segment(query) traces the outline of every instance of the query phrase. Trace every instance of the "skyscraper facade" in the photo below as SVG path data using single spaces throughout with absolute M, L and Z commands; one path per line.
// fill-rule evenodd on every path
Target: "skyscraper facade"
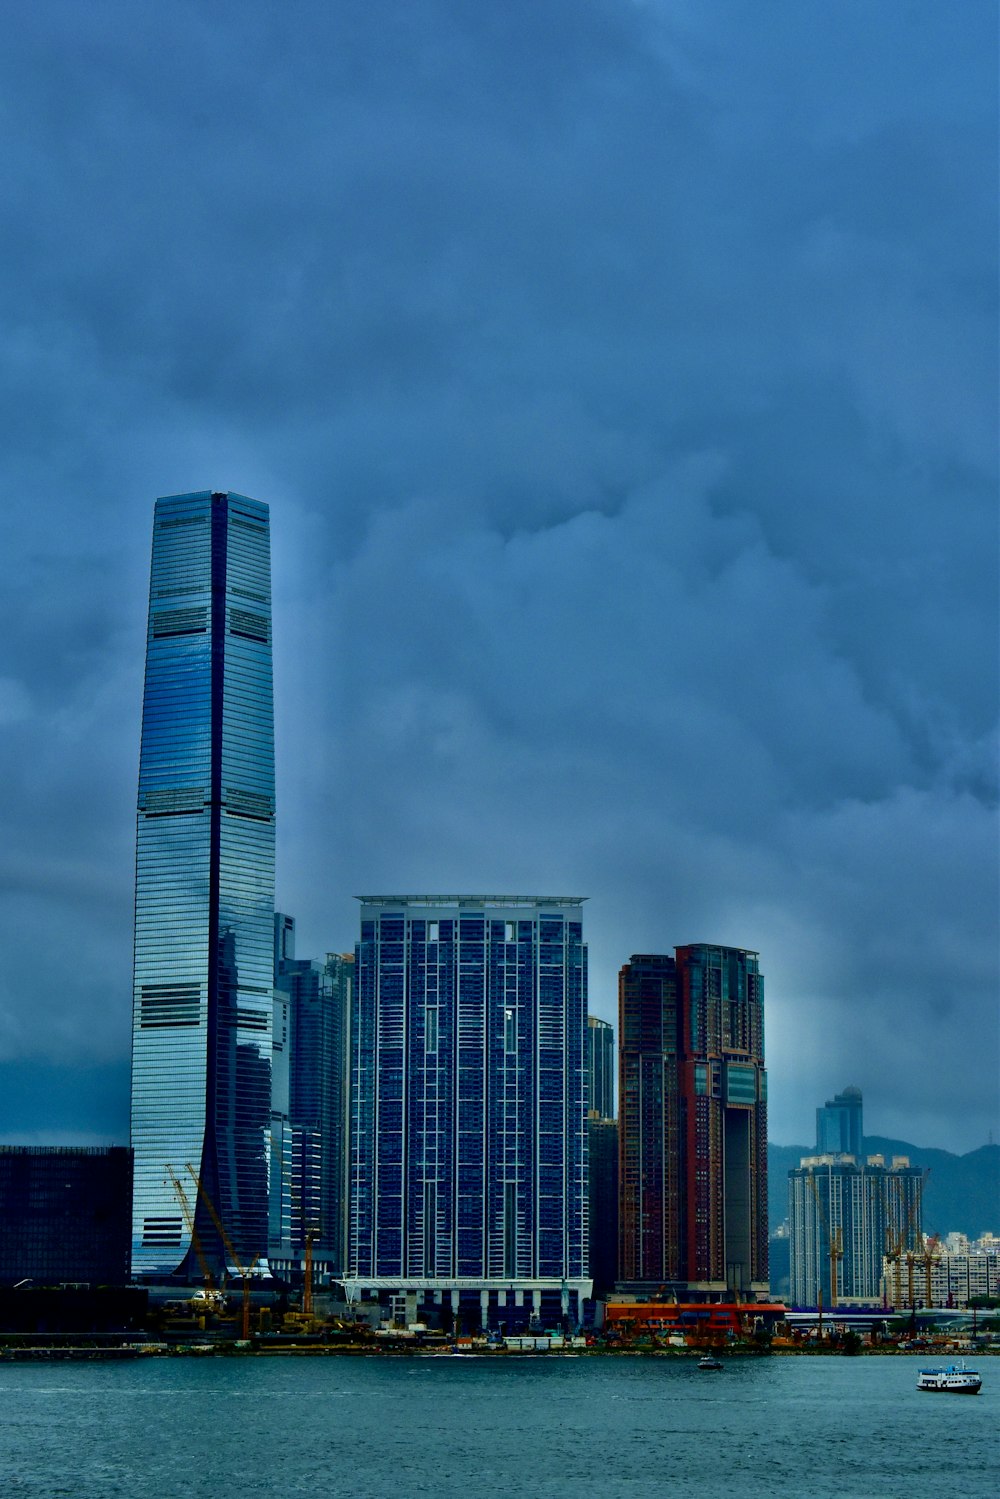
M 274 916 L 274 779 L 269 518 L 267 506 L 237 494 L 205 491 L 162 498 L 155 505 L 138 797 L 131 1120 L 134 1169 L 132 1272 L 138 1278 L 190 1273 L 194 1231 L 203 1253 L 220 1258 L 223 1252 L 204 1198 L 211 1200 L 234 1250 L 245 1262 L 267 1250 Z
M 756 952 L 696 943 L 675 949 L 685 1054 L 682 1088 L 686 1119 L 686 1258 L 689 1283 L 738 1295 L 768 1294 L 767 1154 L 767 1085 L 764 1064 L 763 981 Z
M 766 1084 L 763 1043 L 763 981 L 756 952 L 697 943 L 675 949 L 674 955 L 635 955 L 620 973 L 619 1132 L 621 1201 L 619 1272 L 624 1281 L 671 1283 L 686 1294 L 750 1296 L 767 1293 L 767 1169 Z
M 589 1108 L 605 1119 L 615 1118 L 614 1098 L 615 1058 L 614 1029 L 608 1022 L 593 1016 L 588 1016 Z
M 572 1318 L 591 1286 L 587 1270 L 587 967 L 579 898 L 383 896 L 362 899 L 352 1018 L 353 1061 L 348 1295 L 398 1292 L 412 1295 L 421 1319 L 435 1319 L 435 1305 L 455 1316 L 471 1296 L 476 1319 L 510 1326 L 541 1312 L 546 1296 Z

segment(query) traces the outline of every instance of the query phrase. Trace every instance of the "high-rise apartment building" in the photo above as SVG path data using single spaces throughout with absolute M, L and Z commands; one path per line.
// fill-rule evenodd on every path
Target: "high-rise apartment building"
M 677 1007 L 676 961 L 670 955 L 634 955 L 619 975 L 619 1190 L 620 1194 L 618 1275 L 626 1282 L 680 1282 L 684 1276 L 683 1200 L 684 1162 L 680 1077 L 682 1049 Z
M 137 817 L 132 1096 L 132 1142 L 134 1153 L 132 1275 L 149 1278 L 198 1272 L 192 1264 L 192 1220 L 205 1255 L 219 1259 L 224 1254 L 203 1197 L 210 1198 L 236 1252 L 244 1262 L 267 1251 L 274 917 L 274 784 L 269 517 L 266 505 L 233 493 L 201 492 L 160 498 L 155 505 Z
M 271 1259 L 279 1264 L 291 1257 L 301 1264 L 306 1237 L 310 1237 L 315 1275 L 343 1274 L 346 1249 L 347 1152 L 349 1073 L 348 1044 L 354 955 L 328 954 L 324 963 L 294 957 L 294 920 L 276 913 L 274 1080 L 272 1087 L 272 1148 L 282 1141 L 272 1168 Z
M 514 1328 L 537 1316 L 579 1316 L 581 1298 L 591 1292 L 587 1264 L 587 971 L 580 899 L 458 896 L 363 897 L 352 1014 L 353 1061 L 348 1295 L 405 1295 L 421 1320 L 468 1319 Z
M 883 1299 L 895 1306 L 906 1306 L 913 1291 L 913 1264 L 922 1261 L 921 1203 L 923 1174 L 904 1157 L 894 1157 L 888 1167 L 880 1154 L 857 1160 L 852 1154 L 825 1154 L 806 1157 L 789 1174 L 790 1287 L 792 1304 L 801 1307 L 826 1306 L 877 1303 Z M 886 1285 L 883 1275 L 883 1261 L 887 1254 L 893 1268 Z M 916 1295 L 922 1296 L 922 1266 L 920 1262 Z
M 615 1118 L 614 1097 L 614 1085 L 616 1066 L 616 1059 L 613 1028 L 608 1022 L 593 1016 L 588 1016 L 589 1109 L 605 1119 Z
M 852 1085 L 816 1110 L 816 1153 L 821 1154 L 851 1154 L 859 1161 L 863 1153 L 863 1103 L 861 1090 Z
M 614 1090 L 616 1057 L 613 1028 L 607 1021 L 588 1015 L 588 1067 L 589 1089 L 588 1137 L 589 1225 L 589 1266 L 594 1285 L 594 1295 L 601 1298 L 612 1289 L 617 1275 L 618 1245 L 618 1130 L 614 1110 Z
M 686 1295 L 754 1295 L 767 1293 L 767 1175 L 766 1080 L 763 1041 L 763 981 L 756 952 L 697 943 L 675 949 L 674 955 L 638 955 L 622 968 L 619 984 L 620 1275 L 624 1281 L 670 1284 Z

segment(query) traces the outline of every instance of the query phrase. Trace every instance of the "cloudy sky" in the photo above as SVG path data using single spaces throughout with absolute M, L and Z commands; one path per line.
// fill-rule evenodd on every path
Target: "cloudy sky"
M 299 4 L 40 0 L 8 10 L 2 52 L 0 470 L 3 977 L 0 995 L 0 1139 L 83 1142 L 126 1139 L 134 810 L 152 501 L 159 493 L 231 488 L 271 503 L 274 533 L 280 906 L 298 917 L 300 956 L 354 945 L 357 893 L 464 890 L 588 895 L 592 1011 L 614 1018 L 617 968 L 630 955 L 702 940 L 758 948 L 766 978 L 772 1138 L 809 1143 L 815 1105 L 850 1082 L 864 1089 L 867 1130 L 965 1151 L 998 1133 L 996 15 L 993 0 L 330 0 Z

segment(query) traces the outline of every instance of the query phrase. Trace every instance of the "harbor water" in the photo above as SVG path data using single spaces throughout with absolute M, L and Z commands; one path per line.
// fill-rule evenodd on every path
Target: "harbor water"
M 732 1499 L 768 1496 L 851 1499 L 912 1498 L 915 1493 L 1000 1493 L 996 1415 L 1000 1406 L 1000 1359 L 979 1360 L 985 1390 L 976 1397 L 925 1395 L 915 1389 L 920 1359 L 908 1357 L 731 1357 L 720 1372 L 700 1371 L 694 1358 L 531 1356 L 186 1357 L 110 1362 L 0 1364 L 0 1493 L 19 1499 L 206 1496 L 350 1495 L 362 1499 L 487 1495 L 640 1499 L 677 1495 Z

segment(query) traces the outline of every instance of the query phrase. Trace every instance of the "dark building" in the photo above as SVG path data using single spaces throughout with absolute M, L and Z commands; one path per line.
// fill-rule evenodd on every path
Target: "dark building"
M 619 975 L 619 1063 L 620 1243 L 618 1273 L 625 1282 L 678 1282 L 682 1277 L 683 1254 L 681 1186 L 684 1157 L 682 1137 L 676 962 L 669 955 L 635 955 Z
M 613 1027 L 609 1023 L 594 1016 L 588 1016 L 589 1108 L 602 1118 L 615 1119 L 614 1097 L 615 1051 Z
M 634 956 L 620 973 L 620 1239 L 619 1274 L 624 1281 L 673 1285 L 686 1294 L 747 1296 L 767 1293 L 767 1178 L 766 1080 L 763 1051 L 763 981 L 755 952 L 696 943 L 675 949 L 675 954 Z
M 590 1271 L 593 1281 L 593 1295 L 598 1299 L 613 1289 L 618 1273 L 618 1126 L 616 1119 L 602 1117 L 592 1108 L 588 1121 L 589 1155 L 589 1229 Z
M 131 1153 L 127 1147 L 89 1148 L 0 1146 L 0 1285 L 15 1285 L 26 1280 L 38 1285 L 56 1285 L 67 1282 L 122 1286 L 129 1280 L 132 1169 Z

